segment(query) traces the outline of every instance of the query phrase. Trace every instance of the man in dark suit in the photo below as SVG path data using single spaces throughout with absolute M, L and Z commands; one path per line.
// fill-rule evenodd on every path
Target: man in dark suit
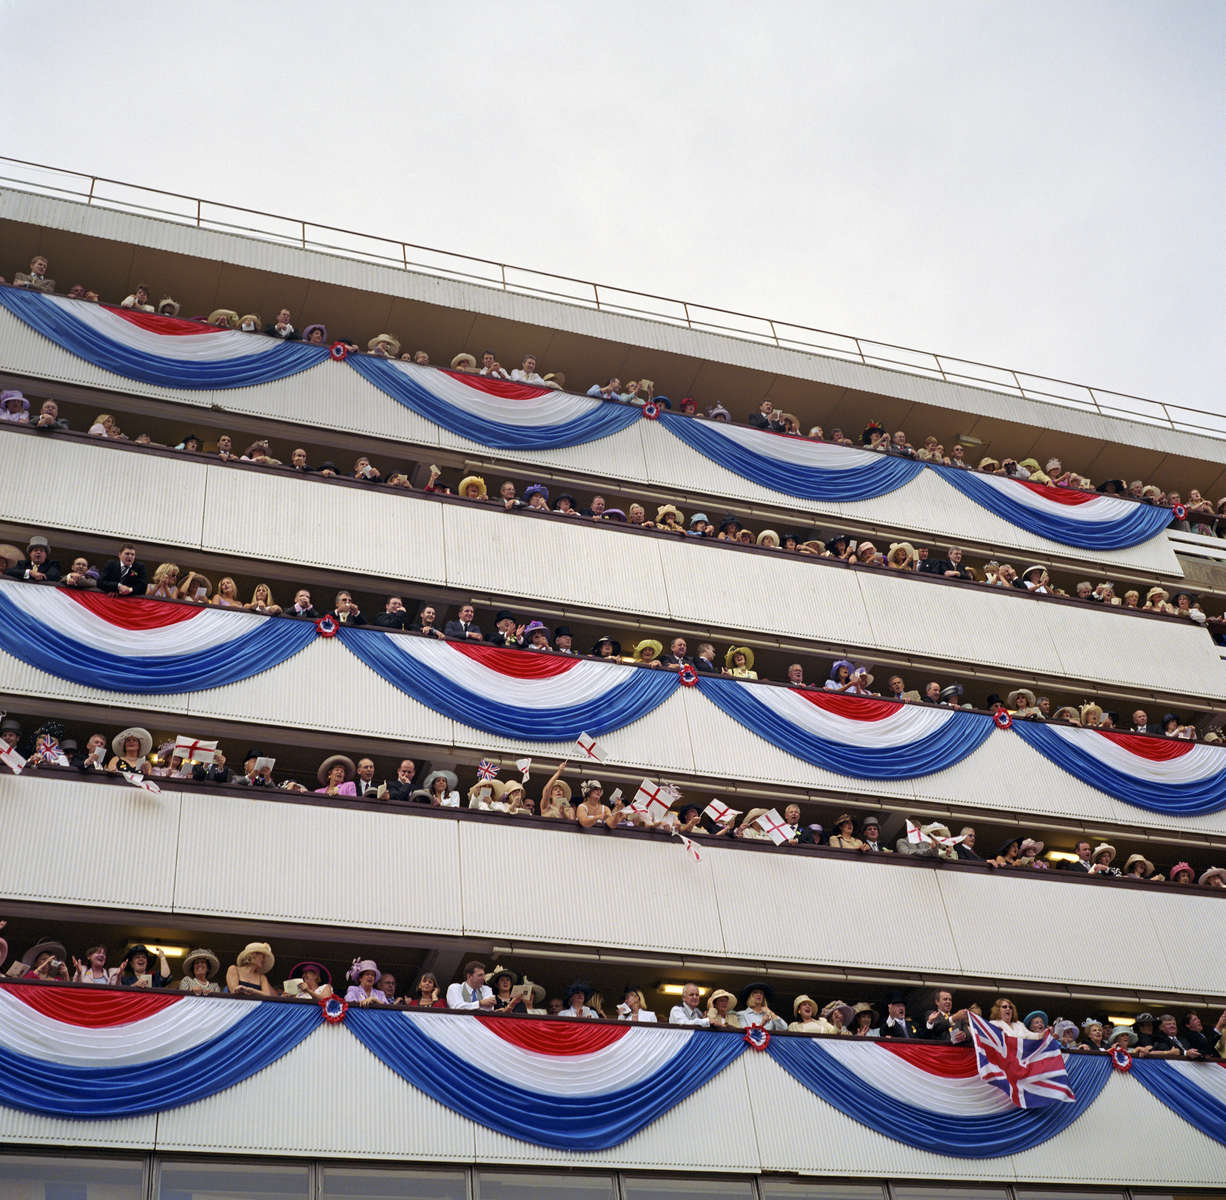
M 1078 873 L 1093 873 L 1093 864 L 1091 860 L 1092 842 L 1083 839 L 1076 842 L 1075 851 L 1078 857 L 1074 862 L 1061 862 L 1061 869 L 1068 870 Z
M 514 614 L 507 610 L 501 610 L 496 613 L 495 621 L 496 629 L 487 639 L 491 645 L 513 648 L 522 648 L 524 644 L 523 631 L 523 626 L 517 624 Z
M 407 758 L 400 762 L 396 777 L 388 781 L 383 790 L 376 797 L 398 803 L 408 803 L 414 788 L 414 778 L 417 770 L 415 761 Z
M 483 641 L 483 636 L 481 630 L 475 623 L 475 610 L 471 604 L 464 604 L 459 608 L 458 618 L 447 622 L 444 631 L 447 638 L 463 640 Z
M 694 660 L 687 656 L 687 644 L 684 638 L 675 637 L 670 644 L 670 653 L 661 656 L 660 661 L 662 666 L 678 670 L 685 666 L 694 666 Z
M 972 579 L 973 577 L 962 563 L 963 553 L 961 547 L 952 546 L 947 549 L 947 558 L 921 558 L 917 570 L 922 573 L 928 573 L 947 578 Z
M 397 596 L 391 596 L 386 602 L 384 612 L 376 615 L 372 623 L 378 627 L 402 630 L 406 629 L 408 625 L 408 614 L 401 598 Z
M 336 595 L 334 609 L 330 615 L 340 624 L 355 627 L 367 625 L 366 619 L 362 614 L 359 607 L 353 599 L 351 593 L 346 590 L 341 590 Z
M 902 1038 L 913 1039 L 918 1036 L 915 1025 L 907 1015 L 905 999 L 901 991 L 893 990 L 886 995 L 887 1015 L 881 1026 L 881 1038 Z
M 106 563 L 99 580 L 100 591 L 121 596 L 128 595 L 144 596 L 148 585 L 146 566 L 136 561 L 136 547 L 124 544 L 119 553 L 119 557 Z
M 707 674 L 716 675 L 720 674 L 720 669 L 716 663 L 714 646 L 710 643 L 705 642 L 698 645 L 694 662 L 695 667 L 700 674 Z
M 1157 723 L 1149 723 L 1147 711 L 1139 708 L 1133 712 L 1131 725 L 1127 732 L 1134 733 L 1146 733 L 1157 734 L 1162 732 L 1161 726 Z
M 57 582 L 62 578 L 61 564 L 49 558 L 50 545 L 45 536 L 37 535 L 30 538 L 27 548 L 27 557 L 6 571 L 6 575 L 11 578 L 35 581 Z
M 372 759 L 364 756 L 358 760 L 354 781 L 356 797 L 372 801 L 378 798 L 378 794 L 385 785 L 375 779 L 375 765 Z

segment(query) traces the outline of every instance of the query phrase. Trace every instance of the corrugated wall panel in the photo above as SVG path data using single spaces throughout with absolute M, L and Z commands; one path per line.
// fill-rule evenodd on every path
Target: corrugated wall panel
M 460 892 L 457 823 L 449 820 L 411 820 L 398 813 L 376 813 L 263 801 L 244 796 L 184 794 L 175 901 L 176 910 L 448 933 L 462 931 L 455 901 Z
M 1144 911 L 1154 937 L 1164 948 L 1169 969 L 1167 988 L 1197 992 L 1220 992 L 1226 982 L 1226 959 L 1220 935 L 1223 919 L 1219 896 L 1189 894 L 1186 890 L 1154 885 L 1153 895 L 1145 895 Z
M 1131 889 L 1081 886 L 1067 885 L 1017 878 L 1003 871 L 987 875 L 939 871 L 940 895 L 954 930 L 959 964 L 965 973 L 992 978 L 1003 973 L 1019 979 L 1054 980 L 1097 986 L 1165 990 L 1171 987 L 1170 966 L 1164 945 L 1147 916 L 1152 896 Z M 1178 954 L 1179 943 L 1199 935 L 1191 923 L 1191 908 L 1170 930 L 1178 929 L 1178 942 L 1172 935 L 1169 942 Z M 1034 931 L 1035 936 L 1001 941 L 1003 928 Z M 1121 942 L 1117 930 L 1127 931 Z
M 846 964 L 912 971 L 938 972 L 956 969 L 957 957 L 933 869 L 885 868 L 869 871 L 857 856 L 844 861 L 777 854 L 745 853 L 712 845 L 708 852 L 719 898 L 727 954 L 753 959 L 763 957 L 799 963 Z
M 410 502 L 390 491 L 331 488 L 308 485 L 293 477 L 210 466 L 203 529 L 204 548 L 262 558 L 272 557 L 323 566 L 353 566 L 370 573 L 437 583 L 445 581 L 442 505 Z
M 436 1161 L 472 1162 L 474 1155 L 474 1125 L 426 1096 L 377 1060 L 342 1026 L 323 1026 L 268 1068 L 240 1084 L 197 1103 L 165 1112 L 158 1117 L 157 1142 L 160 1150 Z
M 12 1145 L 99 1147 L 113 1147 L 117 1149 L 151 1150 L 155 1147 L 158 1116 L 154 1114 L 115 1120 L 96 1120 L 86 1121 L 46 1117 L 0 1106 L 0 1142 Z M 29 1195 L 23 1191 L 18 1196 Z
M 155 796 L 129 785 L 74 787 L 70 781 L 43 782 L 29 775 L 15 776 L 0 774 L 0 825 L 5 831 L 4 873 L 0 889 L 6 897 L 134 909 L 168 910 L 173 900 L 182 793 L 167 792 Z M 137 846 L 144 870 L 125 869 Z
M 629 946 L 677 953 L 722 954 L 723 948 L 710 853 L 695 864 L 678 841 L 661 835 L 658 844 L 594 834 L 585 835 L 464 822 L 460 832 L 464 932 L 508 939 L 524 938 L 550 943 Z M 673 897 L 677 902 L 661 907 L 661 897 Z M 594 896 L 602 897 L 594 909 Z
M 199 543 L 205 492 L 205 465 L 151 455 L 134 461 L 132 456 L 89 445 L 49 437 L 12 436 L 0 438 L 0 511 L 8 520 L 112 535 L 120 539 L 144 539 L 191 545 Z
M 131 394 L 171 399 L 178 403 L 399 440 L 423 446 L 439 445 L 483 458 L 495 457 L 556 470 L 726 496 L 753 503 L 787 508 L 835 524 L 847 517 L 896 527 L 938 540 L 963 539 L 989 543 L 1006 556 L 1079 558 L 1108 567 L 1128 567 L 1177 576 L 1183 573 L 1166 538 L 1120 551 L 1079 551 L 1028 533 L 973 503 L 928 471 L 896 492 L 866 502 L 842 504 L 790 498 L 751 482 L 713 463 L 655 424 L 643 421 L 611 438 L 555 451 L 496 451 L 450 433 L 390 399 L 348 367 L 330 362 L 281 382 L 244 388 L 212 391 L 155 387 L 103 371 L 65 352 L 5 311 L 0 312 L 0 361 L 23 374 Z M 803 516 L 791 523 L 803 526 Z

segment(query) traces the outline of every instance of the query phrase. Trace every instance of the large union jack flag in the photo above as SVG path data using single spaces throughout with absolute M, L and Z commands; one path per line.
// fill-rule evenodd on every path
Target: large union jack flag
M 1069 1086 L 1064 1058 L 1049 1032 L 1038 1038 L 1019 1038 L 1006 1033 L 974 1013 L 969 1013 L 979 1077 L 1001 1090 L 1016 1107 L 1035 1108 L 1075 1100 L 1075 1094 Z

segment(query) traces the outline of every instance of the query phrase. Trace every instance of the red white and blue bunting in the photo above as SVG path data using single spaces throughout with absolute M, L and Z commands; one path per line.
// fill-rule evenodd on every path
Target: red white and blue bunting
M 1200 1063 L 1182 1060 L 1138 1059 L 1133 1060 L 1130 1075 L 1170 1109 L 1203 1133 L 1226 1146 L 1226 1062 Z
M 453 1111 L 497 1132 L 539 1145 L 572 1150 L 600 1150 L 621 1143 L 699 1089 L 744 1052 L 742 1039 L 717 1032 L 496 1018 L 449 1017 L 439 1014 L 403 1012 L 389 1014 L 355 1009 L 348 1014 L 346 1026 L 378 1058 L 400 1076 Z
M 658 707 L 679 686 L 675 673 L 477 644 L 404 637 L 372 629 L 341 628 L 339 639 L 348 649 L 390 683 L 439 713 L 484 731 L 530 741 L 573 741 L 586 731 L 594 736 L 632 723 Z
M 322 1017 L 316 1004 L 294 1006 L 159 993 L 144 995 L 95 989 L 63 989 L 5 984 L 0 987 L 0 1105 L 44 1115 L 84 1118 L 110 1118 L 163 1111 L 200 1100 L 252 1076 L 288 1052 L 320 1025 Z
M 961 1158 L 991 1158 L 1017 1153 L 1041 1144 L 1073 1123 L 1095 1101 L 1113 1070 L 1106 1056 L 1067 1055 L 1067 1075 L 1077 1097 L 1071 1102 L 1039 1108 L 1016 1108 L 1002 1091 L 979 1078 L 973 1053 L 965 1047 L 848 1039 L 777 1038 L 772 1039 L 767 1051 L 778 1064 L 811 1091 L 843 1113 L 878 1132 L 913 1147 Z
M 917 778 L 948 768 L 974 752 L 993 731 L 992 718 L 985 714 L 967 713 L 939 706 L 909 705 L 877 698 L 853 696 L 818 690 L 765 686 L 714 676 L 699 676 L 699 691 L 737 722 L 769 742 L 813 764 L 846 776 L 885 779 Z
M 152 384 L 197 389 L 229 389 L 273 382 L 299 373 L 327 360 L 327 348 L 232 330 L 225 330 L 200 323 L 19 289 L 0 287 L 0 305 L 34 330 L 73 355 L 115 374 Z
M 547 388 L 477 375 L 419 366 L 402 361 L 353 354 L 347 360 L 350 366 L 377 388 L 426 419 L 459 436 L 492 448 L 528 450 L 571 446 L 603 438 L 627 428 L 639 418 L 638 407 L 577 396 Z
M 1226 804 L 1226 752 L 1219 746 L 1187 741 L 1018 720 L 1011 726 L 1029 746 L 1081 781 L 1120 800 L 1151 811 L 1182 815 L 1197 815 L 1220 811 Z
M 0 648 L 22 661 L 61 678 L 105 690 L 147 694 L 170 694 L 221 686 L 256 675 L 295 655 L 317 636 L 312 624 L 226 610 L 0 580 Z
M 659 422 L 672 434 L 709 459 L 747 479 L 787 495 L 814 500 L 841 501 L 865 500 L 896 490 L 917 477 L 924 465 L 910 458 L 845 447 L 728 423 L 692 418 L 678 414 L 662 413 Z

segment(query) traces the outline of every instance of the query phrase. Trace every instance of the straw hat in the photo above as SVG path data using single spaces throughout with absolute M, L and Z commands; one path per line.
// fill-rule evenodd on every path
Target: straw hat
M 1037 698 L 1034 692 L 1026 687 L 1019 687 L 1008 693 L 1006 700 L 1007 708 L 1016 709 L 1024 707 L 1033 708 L 1037 706 Z M 1023 705 L 1019 703 L 1020 698 L 1027 702 Z
M 1078 710 L 1071 706 L 1062 706 L 1054 711 L 1052 715 L 1052 720 L 1055 721 L 1065 720 L 1070 718 L 1074 724 L 1080 724 L 1080 714 Z
M 450 364 L 453 369 L 460 370 L 474 370 L 478 367 L 474 356 L 466 352 L 462 352 L 454 356 Z
M 794 1015 L 799 1015 L 799 1008 L 802 1003 L 807 1003 L 812 1006 L 814 1017 L 818 1016 L 819 1007 L 816 1001 L 806 994 L 801 994 L 794 999 L 793 1006 L 793 1011 Z
M 486 978 L 486 983 L 496 994 L 498 990 L 498 981 L 500 977 L 505 976 L 509 978 L 513 986 L 519 983 L 520 976 L 513 970 L 500 964 L 499 963 Z
M 1157 597 L 1161 597 L 1165 602 L 1169 597 L 1169 592 L 1160 586 L 1156 585 L 1148 590 L 1146 594 L 1146 603 Z
M 267 942 L 253 942 L 246 945 L 236 958 L 236 965 L 241 968 L 248 963 L 255 954 L 260 953 L 266 955 L 266 971 L 271 971 L 275 961 L 275 957 L 270 946 Z
M 480 790 L 488 788 L 491 793 L 489 799 L 490 803 L 502 800 L 506 787 L 504 781 L 496 779 L 479 779 L 468 789 L 468 796 L 471 802 Z
M 978 470 L 982 471 L 987 470 L 995 470 L 999 469 L 1000 465 L 999 461 L 989 456 L 985 456 L 980 461 L 978 465 Z
M 352 780 L 356 772 L 356 767 L 352 759 L 342 754 L 335 754 L 323 760 L 317 771 L 317 778 L 321 784 L 326 785 L 328 781 L 328 776 L 332 767 L 339 764 L 345 768 L 345 782 Z
M 1021 574 L 1021 578 L 1024 580 L 1030 576 L 1031 574 L 1044 572 L 1046 569 L 1042 564 L 1033 564 L 1025 569 Z
M 220 308 L 212 311 L 209 315 L 207 323 L 210 325 L 217 326 L 221 318 L 226 318 L 226 325 L 221 327 L 233 328 L 238 322 L 239 318 L 236 311 L 229 309 Z
M 1138 863 L 1144 864 L 1147 876 L 1152 874 L 1155 869 L 1155 865 L 1143 855 L 1138 853 L 1133 853 L 1126 861 L 1124 868 L 1124 872 L 1126 875 L 1131 873 L 1132 867 Z
M 684 514 L 673 504 L 667 503 L 657 508 L 656 521 L 658 522 L 662 521 L 665 515 L 671 513 L 678 524 L 684 524 Z
M 849 1026 L 854 1018 L 855 1012 L 851 1006 L 840 1000 L 833 1000 L 821 1009 L 821 1015 L 829 1021 L 834 1012 L 839 1011 L 842 1015 L 844 1028 Z
M 773 546 L 780 546 L 780 539 L 778 533 L 771 529 L 764 529 L 757 535 L 756 544 L 760 546 L 768 544 L 768 539 L 773 539 Z
M 240 327 L 244 324 L 250 322 L 255 326 L 255 331 L 259 331 L 262 327 L 262 322 L 259 314 L 253 313 L 243 314 L 238 323 Z
M 641 657 L 641 653 L 644 648 L 651 648 L 652 652 L 652 658 L 659 658 L 663 651 L 663 645 L 659 640 L 652 638 L 644 638 L 637 643 L 633 649 L 633 658 L 638 661 Z
M 488 499 L 488 491 L 483 477 L 476 475 L 469 475 L 462 479 L 457 490 L 458 495 L 467 499 L 466 491 L 470 485 L 476 485 L 479 492 L 478 499 L 483 501 Z
M 1201 886 L 1211 886 L 1208 881 L 1214 878 L 1220 879 L 1226 886 L 1226 869 L 1219 867 L 1211 867 L 1200 876 L 1198 881 Z
M 1081 706 L 1079 712 L 1082 726 L 1097 728 L 1103 716 L 1103 709 L 1097 703 L 1089 702 Z
M 399 357 L 401 349 L 401 343 L 392 335 L 385 333 L 380 333 L 368 341 L 368 350 L 373 352 L 377 346 L 382 345 L 387 347 L 392 357 Z
M 1116 851 L 1115 847 L 1108 843 L 1104 842 L 1095 847 L 1091 856 L 1092 861 L 1096 861 L 1100 854 L 1104 852 L 1108 853 L 1108 864 L 1112 863 L 1116 856 Z
M 130 727 L 123 730 L 112 739 L 111 747 L 114 754 L 119 757 L 123 757 L 125 742 L 130 738 L 135 737 L 139 743 L 139 757 L 143 759 L 148 756 L 152 748 L 152 736 L 149 731 L 140 727 Z
M 203 960 L 209 962 L 209 969 L 206 977 L 210 979 L 215 976 L 220 967 L 220 961 L 214 952 L 206 948 L 198 948 L 190 951 L 184 958 L 182 962 L 182 971 L 184 975 L 190 977 L 193 973 L 193 966 L 196 961 Z
M 743 654 L 746 660 L 745 664 L 746 668 L 752 670 L 754 666 L 754 654 L 751 648 L 744 646 L 731 646 L 727 651 L 724 658 L 725 664 L 730 670 L 733 666 L 735 655 L 739 654 Z
M 708 1009 L 714 1009 L 715 1002 L 720 999 L 727 999 L 731 1005 L 735 1003 L 736 999 L 735 995 L 724 989 L 720 988 L 714 990 L 708 998 Z
M 915 562 L 918 556 L 914 547 L 911 543 L 903 541 L 890 544 L 887 562 L 893 562 L 898 551 L 902 551 L 904 565 L 909 565 Z
M 181 308 L 180 304 L 171 297 L 165 297 L 158 303 L 157 310 L 157 314 L 178 317 Z M 166 308 L 172 309 L 169 313 L 162 312 Z

